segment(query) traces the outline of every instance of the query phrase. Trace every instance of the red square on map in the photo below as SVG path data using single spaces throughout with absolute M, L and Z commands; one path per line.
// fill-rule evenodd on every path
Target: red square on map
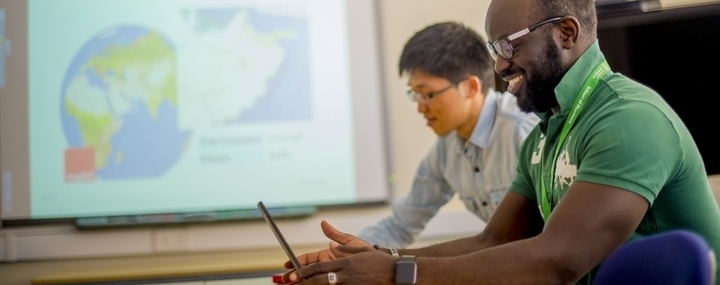
M 74 149 L 65 149 L 65 182 L 83 182 L 94 181 L 96 176 L 95 165 L 95 153 L 93 148 L 74 148 Z

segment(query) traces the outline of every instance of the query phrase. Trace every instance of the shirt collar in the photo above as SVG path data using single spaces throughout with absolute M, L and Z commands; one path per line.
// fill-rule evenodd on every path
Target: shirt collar
M 489 89 L 485 97 L 481 112 L 469 140 L 474 144 L 482 148 L 486 148 L 488 144 L 494 121 L 496 110 L 496 104 L 498 93 L 493 89 Z
M 559 115 L 564 115 L 568 113 L 575 99 L 578 95 L 582 86 L 593 71 L 595 67 L 605 60 L 604 56 L 600 50 L 597 39 L 572 66 L 563 77 L 559 84 L 554 89 L 555 95 L 560 107 Z M 542 120 L 553 115 L 552 110 L 544 113 L 536 113 Z

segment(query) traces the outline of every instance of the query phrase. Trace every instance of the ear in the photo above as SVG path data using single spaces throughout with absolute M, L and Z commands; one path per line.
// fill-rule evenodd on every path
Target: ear
M 471 98 L 477 95 L 482 88 L 482 82 L 477 76 L 471 75 L 466 81 L 465 79 L 466 84 L 464 84 L 468 87 L 466 87 L 467 91 L 466 96 L 467 98 Z
M 580 24 L 577 18 L 573 16 L 566 16 L 559 20 L 557 24 L 559 28 L 560 44 L 564 49 L 572 49 L 577 43 L 579 39 L 580 29 Z

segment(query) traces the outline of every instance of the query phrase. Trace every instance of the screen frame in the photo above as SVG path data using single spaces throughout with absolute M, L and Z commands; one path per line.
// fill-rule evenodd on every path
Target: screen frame
M 351 201 L 341 201 L 330 203 L 307 203 L 299 205 L 285 205 L 289 208 L 298 207 L 317 207 L 325 209 L 387 205 L 393 201 L 393 185 L 388 178 L 392 172 L 389 130 L 388 131 L 382 48 L 381 18 L 378 0 L 357 1 L 346 0 L 347 17 L 348 47 L 349 51 L 351 96 L 350 102 L 352 117 L 353 153 L 355 161 L 355 199 Z M 252 203 L 241 208 L 232 208 L 171 210 L 142 213 L 110 213 L 77 217 L 63 216 L 34 216 L 30 208 L 29 157 L 29 122 L 20 112 L 28 109 L 27 96 L 16 96 L 28 93 L 28 84 L 21 84 L 21 90 L 0 90 L 0 104 L 13 108 L 0 108 L 0 137 L 8 137 L 16 135 L 21 139 L 14 141 L 0 141 L 0 173 L 5 173 L 8 168 L 12 173 L 12 180 L 3 178 L 0 187 L 0 226 L 15 226 L 74 223 L 79 219 L 90 219 L 95 218 L 132 220 L 137 216 L 168 215 L 231 211 L 253 211 Z M 23 27 L 24 38 L 14 34 L 13 48 L 14 64 L 18 72 L 9 75 L 28 76 L 28 55 L 24 53 L 27 34 L 27 27 Z M 17 2 L 15 6 L 27 15 L 27 0 Z M 132 222 L 111 225 L 128 227 L 149 225 L 149 224 Z M 212 221 L 174 220 L 170 223 L 179 223 L 216 222 Z M 236 218 L 232 220 L 243 220 L 260 218 L 256 215 Z M 12 181 L 12 187 L 6 187 L 4 181 Z M 26 119 L 18 121 L 18 116 Z M 27 78 L 18 81 L 28 82 Z M 353 76 L 359 73 L 364 76 Z M 360 17 L 366 19 L 359 22 Z

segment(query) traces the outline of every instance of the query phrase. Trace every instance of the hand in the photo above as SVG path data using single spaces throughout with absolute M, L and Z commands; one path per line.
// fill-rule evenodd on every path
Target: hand
M 330 284 L 328 277 L 329 272 L 335 273 L 337 284 L 355 284 L 362 285 L 367 284 L 371 285 L 382 284 L 394 285 L 395 265 L 398 259 L 375 249 L 371 247 L 357 247 L 340 245 L 332 250 L 347 255 L 347 257 L 329 261 L 314 263 L 291 272 L 283 276 L 283 281 L 299 285 Z
M 329 244 L 329 248 L 314 252 L 305 254 L 298 256 L 298 260 L 302 266 L 309 264 L 320 262 L 333 260 L 347 256 L 352 255 L 352 253 L 347 253 L 338 251 L 334 252 L 330 250 L 340 245 L 345 245 L 355 247 L 370 247 L 371 245 L 363 240 L 352 235 L 338 231 L 326 221 L 321 221 L 321 227 L 323 232 L 328 238 L 332 240 Z M 291 262 L 287 261 L 284 265 L 284 267 L 289 269 L 294 268 Z

